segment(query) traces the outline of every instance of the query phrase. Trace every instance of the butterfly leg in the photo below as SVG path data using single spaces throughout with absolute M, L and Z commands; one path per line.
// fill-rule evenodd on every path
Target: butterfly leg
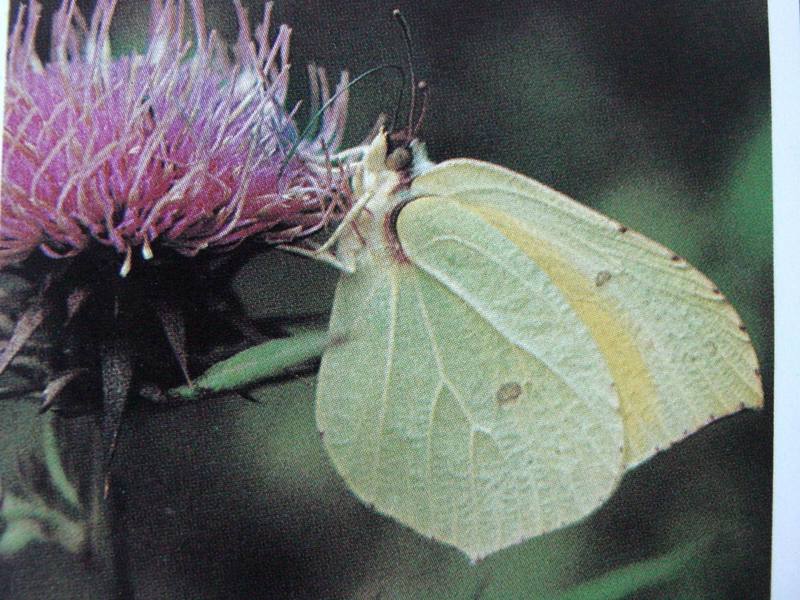
M 353 273 L 353 268 L 346 265 L 337 259 L 330 251 L 333 246 L 361 212 L 372 198 L 374 194 L 370 192 L 363 195 L 350 209 L 329 238 L 320 246 L 315 249 L 310 249 L 284 244 L 279 244 L 276 248 L 310 258 L 315 259 L 330 265 L 346 273 Z
M 331 253 L 323 253 L 318 249 L 310 249 L 282 244 L 275 247 L 281 250 L 309 258 L 320 261 L 348 274 L 352 274 L 354 269 L 340 261 Z
M 368 148 L 368 144 L 362 144 L 339 152 L 330 156 L 330 162 L 336 165 L 349 162 L 354 159 L 357 161 L 361 161 Z

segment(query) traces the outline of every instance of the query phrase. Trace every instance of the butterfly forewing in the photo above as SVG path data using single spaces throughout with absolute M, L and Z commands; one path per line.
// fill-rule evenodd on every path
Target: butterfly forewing
M 473 213 L 508 240 L 541 269 L 565 297 L 573 314 L 585 325 L 608 365 L 621 400 L 626 436 L 626 464 L 631 467 L 716 418 L 746 407 L 761 407 L 763 398 L 755 354 L 739 317 L 712 282 L 667 249 L 539 183 L 501 167 L 464 158 L 442 163 L 416 179 L 411 190 L 416 194 L 431 194 L 443 202 L 450 201 Z M 568 329 L 557 335 L 570 336 Z

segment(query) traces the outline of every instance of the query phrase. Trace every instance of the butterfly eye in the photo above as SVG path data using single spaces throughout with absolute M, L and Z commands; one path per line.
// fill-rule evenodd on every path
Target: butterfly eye
M 412 155 L 408 148 L 400 147 L 391 152 L 387 157 L 385 161 L 385 164 L 387 168 L 393 171 L 401 171 L 406 169 L 410 166 L 412 159 Z

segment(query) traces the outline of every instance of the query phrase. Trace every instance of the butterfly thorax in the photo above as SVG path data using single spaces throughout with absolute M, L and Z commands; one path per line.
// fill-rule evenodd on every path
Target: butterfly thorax
M 354 216 L 351 228 L 341 236 L 337 249 L 337 257 L 358 271 L 359 262 L 402 263 L 406 261 L 396 231 L 396 220 L 402 207 L 413 199 L 409 187 L 413 178 L 432 164 L 425 154 L 424 145 L 414 142 L 391 151 L 387 134 L 381 131 L 369 146 L 362 161 L 357 165 L 352 182 L 355 200 L 352 210 L 359 212 Z M 403 154 L 408 152 L 408 161 Z

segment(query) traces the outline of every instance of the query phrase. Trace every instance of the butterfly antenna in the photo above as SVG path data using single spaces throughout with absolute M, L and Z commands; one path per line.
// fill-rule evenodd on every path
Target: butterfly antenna
M 411 137 L 416 138 L 419 130 L 422 124 L 427 111 L 429 96 L 429 88 L 427 82 L 423 80 L 420 80 L 417 86 L 422 96 L 422 100 L 420 114 L 411 132 Z
M 410 27 L 407 21 L 399 9 L 394 9 L 393 14 L 400 26 L 402 30 L 406 48 L 408 65 L 411 82 L 411 88 L 410 111 L 408 121 L 408 131 L 411 132 L 414 125 L 414 119 L 416 104 L 416 96 L 417 82 L 413 66 L 414 60 L 413 46 L 410 31 Z
M 405 78 L 403 69 L 399 65 L 393 64 L 384 64 L 369 69 L 356 77 L 345 86 L 334 93 L 314 114 L 310 119 L 307 125 L 292 145 L 283 161 L 277 177 L 281 178 L 290 161 L 296 153 L 299 146 L 309 134 L 320 118 L 331 105 L 344 93 L 357 83 L 369 76 L 379 71 L 387 69 L 393 70 L 399 73 L 403 82 Z
M 400 111 L 403 103 L 404 95 L 404 91 L 406 87 L 405 72 L 404 70 L 402 73 L 402 81 L 399 87 L 399 91 L 394 111 L 391 122 L 389 128 L 389 133 L 394 131 L 399 118 Z

